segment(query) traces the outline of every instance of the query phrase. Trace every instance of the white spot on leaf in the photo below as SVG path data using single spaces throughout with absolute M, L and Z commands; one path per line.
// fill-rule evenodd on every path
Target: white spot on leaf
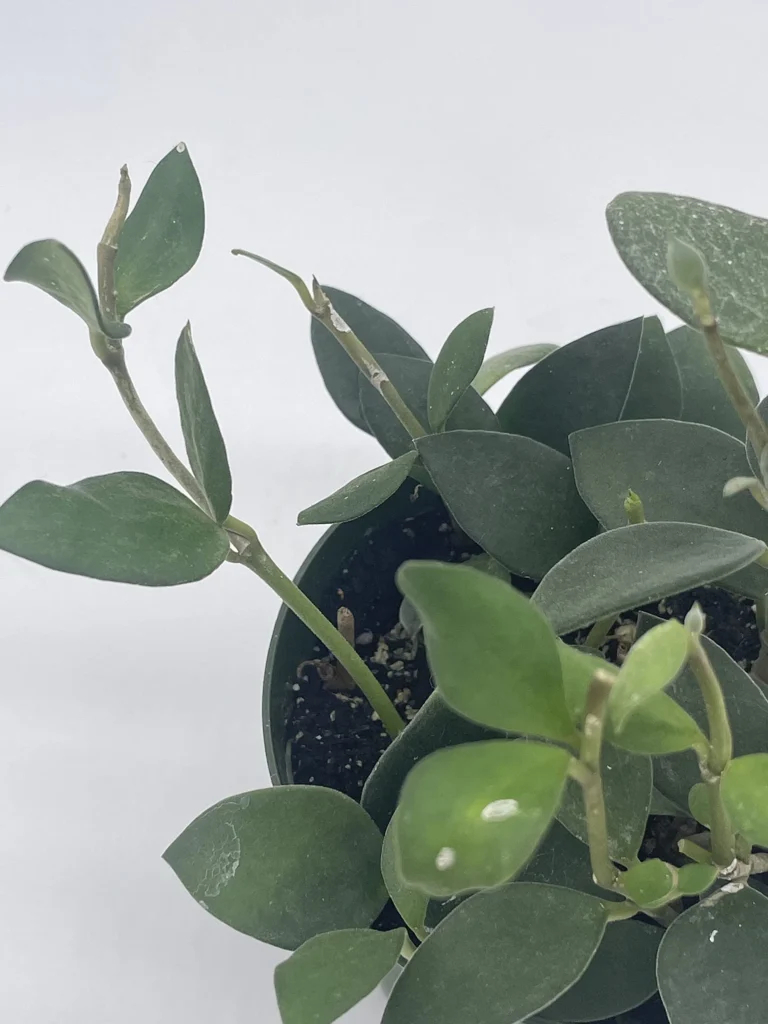
M 444 871 L 454 866 L 456 862 L 456 853 L 454 849 L 450 847 L 443 847 L 438 853 L 435 860 L 435 865 L 438 871 Z
M 480 815 L 484 821 L 491 822 L 503 821 L 517 814 L 519 810 L 519 806 L 517 801 L 513 799 L 500 799 L 491 802 L 484 807 Z

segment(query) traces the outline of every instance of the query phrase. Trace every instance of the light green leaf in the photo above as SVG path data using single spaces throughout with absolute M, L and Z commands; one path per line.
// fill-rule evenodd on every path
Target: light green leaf
M 735 758 L 727 766 L 722 776 L 721 787 L 722 797 L 734 828 L 754 844 L 768 847 L 768 753 L 758 753 Z
M 37 480 L 23 486 L 0 507 L 0 549 L 56 570 L 98 579 L 149 586 L 168 586 L 196 581 L 212 573 L 226 558 L 229 548 L 228 535 L 184 495 L 163 481 L 143 473 L 123 472 L 89 478 L 65 487 Z
M 229 514 L 232 501 L 232 482 L 225 444 L 214 412 L 209 393 L 193 343 L 190 324 L 186 324 L 178 340 L 175 359 L 176 393 L 187 454 L 193 474 L 205 493 L 217 522 L 223 523 Z
M 406 934 L 404 928 L 383 932 L 364 929 L 347 929 L 318 935 L 308 940 L 285 961 L 276 967 L 274 978 L 277 999 L 283 1024 L 331 1024 L 373 991 L 396 964 Z
M 545 343 L 519 346 L 491 356 L 484 361 L 474 380 L 472 385 L 478 393 L 482 395 L 509 374 L 517 370 L 536 363 L 558 349 L 557 345 Z
M 366 928 L 376 919 L 388 897 L 380 872 L 382 836 L 367 814 L 350 798 L 334 790 L 310 786 L 283 786 L 236 795 L 211 807 L 194 820 L 162 855 L 191 895 L 215 917 L 239 931 L 279 947 L 292 950 L 319 933 L 348 928 Z
M 701 863 L 691 863 L 677 869 L 677 892 L 683 895 L 691 896 L 703 894 L 714 884 L 718 876 L 718 870 L 717 866 Z
M 489 308 L 477 311 L 465 319 L 451 332 L 443 346 L 432 369 L 428 389 L 428 422 L 431 430 L 436 433 L 442 430 L 458 401 L 471 385 L 482 365 L 494 317 L 494 310 Z
M 399 588 L 415 607 L 422 621 L 428 658 L 436 686 L 448 704 L 465 717 L 497 729 L 574 742 L 574 732 L 565 702 L 556 640 L 546 620 L 533 607 L 528 599 L 504 582 L 470 567 L 434 562 L 406 562 L 396 575 Z
M 454 910 L 417 950 L 392 990 L 382 1024 L 466 1024 L 480 1020 L 484 1024 L 516 1024 L 549 1005 L 581 977 L 598 948 L 605 928 L 606 910 L 602 901 L 576 891 L 547 885 L 519 883 L 474 895 Z
M 474 889 L 490 887 L 509 880 L 522 868 L 549 827 L 559 804 L 571 757 L 563 748 L 522 740 L 502 739 L 464 745 L 437 751 L 418 763 L 407 777 L 397 808 L 395 838 L 398 870 L 407 884 L 438 898 Z
M 721 889 L 682 913 L 665 933 L 658 953 L 657 972 L 660 991 L 671 1024 L 754 1024 L 765 1019 L 765 1009 L 768 1004 L 768 974 L 765 969 L 765 950 L 768 943 L 768 899 L 750 887 L 734 893 Z
M 639 906 L 652 909 L 664 905 L 675 891 L 677 879 L 677 872 L 675 868 L 659 859 L 651 858 L 635 865 L 620 875 L 621 891 Z
M 417 458 L 416 451 L 410 451 L 394 460 L 358 476 L 326 498 L 302 511 L 298 517 L 298 525 L 338 523 L 356 519 L 377 507 L 398 490 L 409 474 Z
M 397 812 L 390 822 L 385 834 L 382 850 L 381 868 L 384 881 L 392 902 L 406 924 L 422 940 L 425 934 L 424 928 L 429 899 L 424 892 L 407 884 L 402 877 L 398 866 L 395 834 L 398 816 Z
M 193 267 L 201 251 L 204 233 L 204 205 L 200 183 L 186 146 L 183 141 L 167 154 L 154 168 L 124 225 L 119 238 L 115 269 L 115 284 L 118 312 L 122 317 L 143 302 L 174 284 Z
M 565 557 L 548 572 L 533 595 L 532 603 L 544 612 L 558 634 L 564 634 L 591 624 L 609 614 L 625 611 L 727 576 L 752 563 L 765 552 L 766 546 L 760 541 L 744 535 L 697 524 L 664 522 L 633 525 L 610 531 L 588 540 Z
M 688 633 L 682 624 L 674 619 L 653 628 L 634 643 L 618 674 L 612 689 L 608 706 L 614 729 L 617 733 L 621 732 L 627 721 L 647 699 L 667 687 L 683 668 L 688 655 Z
M 694 819 L 703 825 L 708 828 L 710 821 L 710 806 L 709 789 L 706 784 L 699 782 L 692 786 L 688 795 L 688 804 L 690 812 Z
M 570 463 L 563 455 L 527 437 L 482 430 L 455 431 L 419 438 L 417 447 L 425 465 L 453 516 L 466 533 L 512 572 L 538 580 L 572 549 L 594 534 L 596 524 L 577 493 Z
M 28 244 L 15 256 L 5 272 L 4 280 L 25 282 L 37 287 L 77 314 L 91 330 L 103 333 L 114 339 L 123 339 L 131 333 L 131 328 L 125 324 L 105 321 L 101 313 L 95 289 L 85 268 L 76 255 L 59 241 L 47 239 Z
M 613 241 L 624 263 L 633 275 L 650 294 L 688 324 L 697 326 L 690 298 L 671 280 L 667 265 L 668 238 L 674 236 L 696 247 L 706 262 L 708 273 L 707 287 L 723 338 L 731 344 L 765 353 L 768 322 L 768 295 L 762 285 L 768 273 L 768 221 L 726 207 L 679 195 L 647 192 L 628 192 L 618 196 L 608 207 L 607 220 Z

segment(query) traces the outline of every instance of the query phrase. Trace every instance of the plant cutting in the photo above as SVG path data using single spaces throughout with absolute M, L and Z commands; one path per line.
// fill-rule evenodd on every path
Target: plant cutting
M 760 957 L 768 929 L 768 895 L 761 878 L 768 865 L 768 706 L 763 675 L 768 577 L 768 429 L 741 348 L 763 352 L 768 305 L 758 282 L 768 245 L 768 222 L 683 197 L 634 193 L 618 197 L 607 212 L 614 243 L 633 274 L 685 324 L 668 333 L 653 315 L 605 328 L 563 346 L 527 346 L 485 359 L 494 311 L 472 312 L 449 334 L 434 363 L 403 328 L 368 304 L 243 249 L 234 251 L 285 277 L 310 315 L 312 346 L 327 389 L 347 420 L 378 438 L 389 460 L 307 505 L 298 522 L 334 524 L 293 582 L 265 552 L 255 526 L 234 515 L 227 452 L 187 323 L 175 350 L 175 388 L 186 459 L 161 435 L 129 373 L 132 311 L 193 269 L 203 242 L 204 208 L 199 179 L 182 143 L 158 164 L 132 208 L 128 170 L 121 171 L 117 202 L 97 249 L 95 284 L 80 259 L 58 240 L 33 241 L 11 260 L 5 280 L 31 283 L 76 313 L 127 410 L 173 481 L 122 471 L 64 486 L 35 480 L 0 505 L 0 549 L 60 571 L 143 586 L 169 586 L 201 580 L 227 562 L 258 575 L 283 601 L 265 684 L 265 740 L 276 787 L 228 796 L 190 823 L 163 854 L 186 889 L 209 914 L 250 936 L 292 952 L 276 970 L 275 987 L 284 1024 L 329 1024 L 374 989 L 397 963 L 402 969 L 387 1003 L 384 1023 L 512 1024 L 516 1021 L 745 1024 L 762 1018 L 768 994 Z M 483 397 L 491 385 L 528 366 L 495 412 Z

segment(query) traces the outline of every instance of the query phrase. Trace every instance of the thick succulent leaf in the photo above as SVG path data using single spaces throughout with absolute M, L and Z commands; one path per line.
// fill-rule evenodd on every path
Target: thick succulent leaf
M 178 340 L 175 359 L 176 393 L 187 454 L 193 474 L 205 493 L 217 522 L 223 523 L 229 514 L 232 501 L 232 482 L 225 444 L 213 408 L 206 382 L 193 343 L 190 324 L 186 324 Z
M 613 1018 L 644 1003 L 657 990 L 656 977 L 656 955 L 664 933 L 663 928 L 637 920 L 632 919 L 609 924 L 600 946 L 585 973 L 560 999 L 539 1013 L 541 1019 L 556 1022 L 590 1022 Z
M 667 246 L 671 237 L 690 243 L 702 254 L 707 267 L 707 285 L 723 338 L 732 344 L 759 352 L 768 351 L 768 293 L 765 286 L 768 275 L 768 221 L 719 205 L 684 196 L 647 192 L 628 192 L 618 196 L 607 208 L 608 225 L 614 243 L 624 263 L 636 279 L 655 298 L 687 323 L 696 326 L 696 320 L 690 299 L 671 279 L 667 265 Z
M 331 1024 L 373 991 L 396 964 L 406 935 L 404 928 L 381 932 L 368 929 L 345 929 L 315 936 L 307 941 L 285 961 L 276 967 L 274 976 L 275 990 L 283 1024 Z
M 614 729 L 619 733 L 628 720 L 645 701 L 669 685 L 681 670 L 688 656 L 688 633 L 682 624 L 674 619 L 653 628 L 634 643 L 622 665 L 610 694 L 609 711 Z
M 752 563 L 766 551 L 764 542 L 745 535 L 693 523 L 660 522 L 639 524 L 608 531 L 583 543 L 550 570 L 534 593 L 532 601 L 547 617 L 558 634 L 564 634 L 591 624 L 609 614 L 622 612 L 727 576 Z
M 571 755 L 562 748 L 529 741 L 501 739 L 459 746 L 437 751 L 418 763 L 407 777 L 398 805 L 394 838 L 399 872 L 407 884 L 438 898 L 503 883 L 514 877 L 528 860 L 552 822 L 563 791 Z
M 473 382 L 473 387 L 482 395 L 506 376 L 515 371 L 538 362 L 546 356 L 557 350 L 557 345 L 545 343 L 519 346 L 491 356 L 483 363 Z
M 658 858 L 650 858 L 634 865 L 620 876 L 621 891 L 640 907 L 653 908 L 660 906 L 669 901 L 670 895 L 676 890 L 677 873 L 674 867 Z
M 418 439 L 417 446 L 425 466 L 455 519 L 466 533 L 513 573 L 539 580 L 562 558 L 594 533 L 596 524 L 577 493 L 570 463 L 562 454 L 527 437 L 491 431 L 455 431 Z
M 429 361 L 426 352 L 400 325 L 378 310 L 352 295 L 333 287 L 323 285 L 323 290 L 338 313 L 377 359 L 387 354 L 411 357 Z M 362 430 L 371 433 L 360 407 L 360 372 L 338 342 L 323 325 L 313 318 L 311 322 L 311 339 L 315 357 L 325 385 L 334 402 L 347 419 Z
M 293 950 L 317 934 L 348 928 L 367 928 L 379 914 L 388 897 L 380 871 L 382 835 L 365 811 L 349 797 L 330 789 L 308 786 L 283 786 L 232 796 L 201 813 L 162 854 L 190 894 L 211 914 L 237 930 L 281 948 Z
M 557 642 L 547 621 L 520 592 L 498 579 L 471 567 L 441 562 L 406 562 L 398 571 L 397 584 L 417 611 L 422 622 L 429 663 L 437 687 L 449 706 L 466 717 L 496 729 L 574 742 L 574 731 L 565 701 Z
M 649 757 L 630 753 L 606 743 L 603 747 L 601 763 L 608 832 L 608 845 L 611 858 L 620 863 L 629 864 L 638 853 L 644 836 L 650 805 L 653 782 L 652 764 Z M 581 786 L 570 778 L 567 783 L 560 808 L 557 815 L 558 819 L 570 832 L 584 843 L 588 843 L 588 832 Z
M 761 846 L 768 846 L 768 753 L 758 753 L 735 758 L 726 768 L 722 776 L 721 793 L 733 826 L 752 843 Z
M 499 409 L 498 415 L 502 430 L 531 437 L 567 455 L 569 435 L 576 430 L 624 419 L 679 415 L 681 403 L 679 378 L 674 360 L 661 325 L 656 317 L 640 318 L 600 330 L 558 349 L 529 370 L 514 387 Z
M 170 287 L 193 267 L 201 251 L 205 224 L 203 196 L 199 180 L 185 144 L 181 142 L 167 154 L 152 171 L 120 234 L 115 265 L 115 285 L 118 312 L 122 317 L 147 299 Z
M 472 384 L 482 365 L 489 338 L 495 310 L 488 308 L 473 313 L 459 324 L 451 333 L 443 345 L 432 369 L 428 387 L 428 422 L 431 430 L 436 433 L 443 428 L 460 398 Z
M 4 275 L 4 280 L 28 283 L 40 289 L 77 314 L 91 330 L 101 332 L 114 339 L 126 338 L 132 332 L 128 325 L 104 321 L 95 289 L 85 268 L 76 255 L 59 241 L 48 239 L 34 242 L 24 246 L 11 262 Z
M 741 440 L 744 435 L 744 428 L 740 418 L 729 399 L 718 374 L 702 334 L 693 328 L 685 325 L 668 333 L 667 338 L 679 371 L 682 394 L 681 420 L 708 425 L 724 431 Z M 759 402 L 758 393 L 751 371 L 738 349 L 729 348 L 728 354 L 733 366 L 755 405 Z
M 709 787 L 704 782 L 697 782 L 691 788 L 688 794 L 688 805 L 690 815 L 697 821 L 709 829 L 710 817 L 711 805 L 709 795 Z
M 677 869 L 677 884 L 676 889 L 679 894 L 691 896 L 702 894 L 712 887 L 718 876 L 718 868 L 714 865 L 702 863 L 691 863 Z
M 605 904 L 591 896 L 564 888 L 538 884 L 520 883 L 477 894 L 454 910 L 417 950 L 394 987 L 381 1024 L 422 1024 L 426 1021 L 453 1024 L 481 1021 L 485 1024 L 517 1024 L 550 1004 L 582 976 L 602 940 L 606 919 Z
M 384 882 L 392 902 L 406 924 L 418 937 L 423 938 L 425 921 L 429 900 L 428 896 L 422 891 L 406 883 L 402 876 L 397 859 L 395 831 L 397 827 L 397 813 L 390 822 L 385 834 L 382 848 L 381 869 Z
M 438 749 L 498 737 L 500 733 L 483 727 L 455 713 L 447 704 L 438 691 L 433 691 L 410 723 L 385 750 L 366 781 L 361 798 L 362 805 L 382 831 L 386 829 L 395 811 L 401 788 L 411 768 L 424 757 Z
M 225 560 L 230 547 L 227 534 L 183 494 L 163 481 L 143 473 L 121 472 L 83 480 L 65 487 L 37 480 L 23 486 L 0 507 L 0 549 L 56 570 L 99 579 L 148 586 L 168 586 L 193 582 L 210 574 Z
M 768 515 L 747 492 L 723 498 L 723 485 L 732 477 L 750 475 L 744 444 L 729 434 L 708 426 L 671 420 L 640 420 L 605 425 L 574 433 L 570 439 L 574 473 L 580 494 L 600 523 L 609 530 L 626 524 L 623 502 L 630 487 L 642 499 L 646 519 L 650 522 L 688 522 L 714 526 L 768 541 Z M 741 592 L 757 597 L 768 591 L 768 571 L 758 566 L 751 566 L 729 582 Z
M 402 456 L 357 477 L 324 499 L 299 513 L 297 525 L 340 523 L 359 518 L 377 507 L 398 490 L 409 474 L 417 457 L 416 451 L 409 451 Z
M 431 361 L 383 354 L 378 361 L 409 408 L 426 429 L 428 421 L 428 391 L 432 368 Z M 390 456 L 396 457 L 411 449 L 412 440 L 380 393 L 361 377 L 360 386 L 360 404 L 370 431 Z M 495 415 L 485 401 L 473 388 L 469 388 L 459 399 L 446 424 L 445 430 L 498 430 L 498 423 Z
M 690 908 L 678 917 L 665 933 L 658 954 L 657 973 L 660 992 L 671 1024 L 752 1024 L 764 1020 L 768 998 L 768 973 L 765 969 L 765 950 L 768 943 L 768 898 L 751 888 L 730 892 L 726 886 Z

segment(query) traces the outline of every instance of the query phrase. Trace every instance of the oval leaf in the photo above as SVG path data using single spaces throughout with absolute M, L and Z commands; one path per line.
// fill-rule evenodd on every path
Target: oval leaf
M 409 474 L 417 457 L 416 451 L 410 451 L 392 461 L 360 475 L 326 498 L 301 512 L 298 517 L 298 525 L 339 523 L 353 520 L 373 510 L 398 490 Z
M 190 466 L 196 479 L 204 491 L 216 520 L 222 524 L 229 514 L 232 500 L 232 483 L 225 444 L 213 409 L 209 393 L 193 343 L 190 324 L 188 322 L 178 339 L 175 360 L 176 392 L 185 444 Z
M 546 356 L 557 350 L 557 345 L 545 343 L 519 346 L 494 355 L 484 361 L 472 384 L 476 391 L 482 395 L 506 376 L 515 371 L 538 362 Z
M 676 620 L 671 620 L 653 628 L 634 643 L 618 674 L 610 694 L 609 709 L 614 729 L 620 733 L 627 721 L 647 699 L 667 687 L 684 667 L 688 654 L 688 634 L 684 626 Z
M 550 1004 L 582 976 L 600 943 L 605 929 L 606 909 L 600 899 L 560 887 L 527 883 L 518 883 L 478 894 L 461 904 L 419 947 L 393 988 L 382 1024 L 423 1024 L 427 1021 L 443 1024 L 466 1024 L 482 1017 L 482 1024 L 516 1024 Z
M 765 544 L 749 536 L 691 523 L 643 523 L 609 531 L 583 543 L 549 571 L 533 595 L 532 602 L 543 611 L 559 635 L 590 625 L 606 615 L 625 611 L 724 577 L 750 564 L 766 552 Z
M 690 863 L 678 869 L 677 892 L 683 895 L 692 896 L 704 893 L 714 884 L 718 876 L 718 868 L 714 865 L 702 863 Z
M 494 309 L 488 308 L 472 314 L 464 320 L 451 332 L 443 346 L 432 369 L 428 389 L 428 424 L 434 433 L 441 431 L 458 401 L 471 385 L 482 365 L 494 317 Z
M 283 1024 L 331 1024 L 373 991 L 396 964 L 406 935 L 403 929 L 382 932 L 365 929 L 346 929 L 315 936 L 306 942 L 287 960 L 276 967 L 274 976 L 275 990 Z
M 721 793 L 734 828 L 754 844 L 768 847 L 768 753 L 758 753 L 735 758 L 726 768 L 722 776 Z
M 455 519 L 466 533 L 513 573 L 540 580 L 557 562 L 594 533 L 596 524 L 577 493 L 569 460 L 559 453 L 527 437 L 489 431 L 456 431 L 419 438 L 417 448 L 431 477 Z
M 425 936 L 425 921 L 429 900 L 425 893 L 407 884 L 401 875 L 397 861 L 395 830 L 397 826 L 397 813 L 390 822 L 384 837 L 381 864 L 382 875 L 389 895 L 396 909 L 410 929 L 422 940 Z
M 710 823 L 710 808 L 709 787 L 704 783 L 699 782 L 692 786 L 688 795 L 688 804 L 690 812 L 694 819 L 703 825 L 708 828 Z
M 500 580 L 470 567 L 434 562 L 406 562 L 396 576 L 399 588 L 415 607 L 422 623 L 429 662 L 437 687 L 448 704 L 465 717 L 504 731 L 543 736 L 558 740 L 574 741 L 574 732 L 564 699 L 559 658 L 555 638 L 546 620 L 533 607 L 528 599 Z
M 163 481 L 141 473 L 125 472 L 89 478 L 65 487 L 37 480 L 23 486 L 0 507 L 0 549 L 53 569 L 98 579 L 149 586 L 169 586 L 196 581 L 210 574 L 226 559 L 229 549 L 228 535 L 184 495 Z
M 656 908 L 669 901 L 670 896 L 676 890 L 677 874 L 675 868 L 659 859 L 651 858 L 635 865 L 620 875 L 621 891 L 639 906 L 647 908 Z
M 152 171 L 120 234 L 115 265 L 115 286 L 118 312 L 122 317 L 141 303 L 171 286 L 193 267 L 201 251 L 204 233 L 204 205 L 200 183 L 186 146 L 183 141 L 167 154 Z
M 351 798 L 328 788 L 305 786 L 284 786 L 237 795 L 218 803 L 196 818 L 162 854 L 191 895 L 211 914 L 237 930 L 277 946 L 292 950 L 319 933 L 347 928 L 367 928 L 378 915 L 388 898 L 380 872 L 382 835 L 368 816 Z

